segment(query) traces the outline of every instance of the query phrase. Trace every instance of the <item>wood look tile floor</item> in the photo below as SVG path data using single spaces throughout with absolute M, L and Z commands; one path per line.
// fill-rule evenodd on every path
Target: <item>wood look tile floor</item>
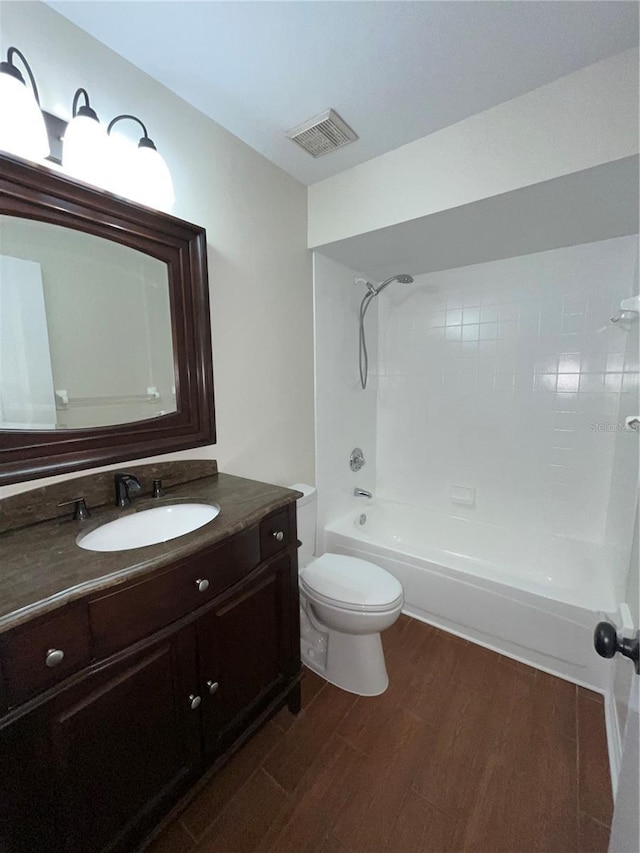
M 285 708 L 256 735 L 148 849 L 149 853 L 464 853 L 606 853 L 612 809 L 602 697 L 515 662 L 404 616 L 383 636 L 390 679 L 389 689 L 379 698 L 360 698 L 335 688 L 307 671 L 303 681 L 303 710 L 296 719 Z

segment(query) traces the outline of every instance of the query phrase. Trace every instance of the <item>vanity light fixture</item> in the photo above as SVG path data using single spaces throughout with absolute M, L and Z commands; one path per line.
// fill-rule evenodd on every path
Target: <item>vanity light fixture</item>
M 0 125 L 0 150 L 32 160 L 44 160 L 50 153 L 47 130 L 40 106 L 38 90 L 33 73 L 23 53 L 12 45 L 7 52 L 7 60 L 0 63 L 0 110 L 2 114 L 2 121 Z M 26 71 L 32 88 L 27 87 L 24 77 L 14 63 L 14 57 L 19 57 Z
M 112 185 L 114 190 L 146 205 L 170 212 L 175 200 L 172 178 L 166 163 L 149 137 L 145 126 L 141 120 L 131 114 L 123 114 L 112 119 L 107 128 L 107 133 L 110 138 L 111 154 L 115 162 L 112 177 Z M 129 141 L 119 135 L 113 136 L 111 132 L 118 121 L 131 120 L 139 124 L 143 133 L 135 150 Z
M 105 162 L 107 158 L 107 134 L 95 111 L 91 106 L 87 91 L 80 87 L 75 93 L 72 106 L 72 118 L 64 131 L 62 164 L 65 171 L 72 176 L 96 185 L 106 187 L 108 179 L 105 173 Z M 79 106 L 81 97 L 86 102 Z

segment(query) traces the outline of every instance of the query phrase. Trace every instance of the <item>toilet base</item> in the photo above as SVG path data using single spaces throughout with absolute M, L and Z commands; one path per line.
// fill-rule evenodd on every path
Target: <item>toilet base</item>
M 316 656 L 306 654 L 305 644 L 302 644 L 301 655 L 303 662 L 307 667 L 330 683 L 348 692 L 363 696 L 376 696 L 382 694 L 387 688 L 389 683 L 380 634 L 346 634 L 327 628 L 326 664 Z

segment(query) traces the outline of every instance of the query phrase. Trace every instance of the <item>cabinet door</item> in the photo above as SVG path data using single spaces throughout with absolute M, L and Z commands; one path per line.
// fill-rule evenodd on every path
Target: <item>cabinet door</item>
M 185 787 L 198 760 L 200 727 L 199 712 L 191 709 L 190 692 L 196 685 L 194 630 L 190 628 L 109 670 L 108 675 L 81 696 L 76 696 L 63 707 L 56 707 L 50 721 L 53 763 L 56 780 L 56 811 L 58 815 L 61 849 L 72 853 L 129 849 L 157 819 L 159 809 Z
M 282 688 L 287 680 L 298 671 L 298 641 L 293 645 L 292 602 L 297 582 L 295 556 L 285 555 L 265 568 L 248 586 L 229 597 L 197 622 L 199 666 L 203 699 L 203 730 L 205 751 L 209 754 L 222 751 L 229 745 L 252 718 L 256 716 Z

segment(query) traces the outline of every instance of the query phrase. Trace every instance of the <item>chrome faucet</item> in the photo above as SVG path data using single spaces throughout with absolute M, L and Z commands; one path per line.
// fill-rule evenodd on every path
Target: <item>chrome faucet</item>
M 141 485 L 138 479 L 133 475 L 127 473 L 119 472 L 115 474 L 115 484 L 116 506 L 124 507 L 129 505 L 131 502 L 129 491 L 138 492 L 141 490 Z
M 356 487 L 353 492 L 354 496 L 361 497 L 365 497 L 370 499 L 374 498 L 372 492 Z

